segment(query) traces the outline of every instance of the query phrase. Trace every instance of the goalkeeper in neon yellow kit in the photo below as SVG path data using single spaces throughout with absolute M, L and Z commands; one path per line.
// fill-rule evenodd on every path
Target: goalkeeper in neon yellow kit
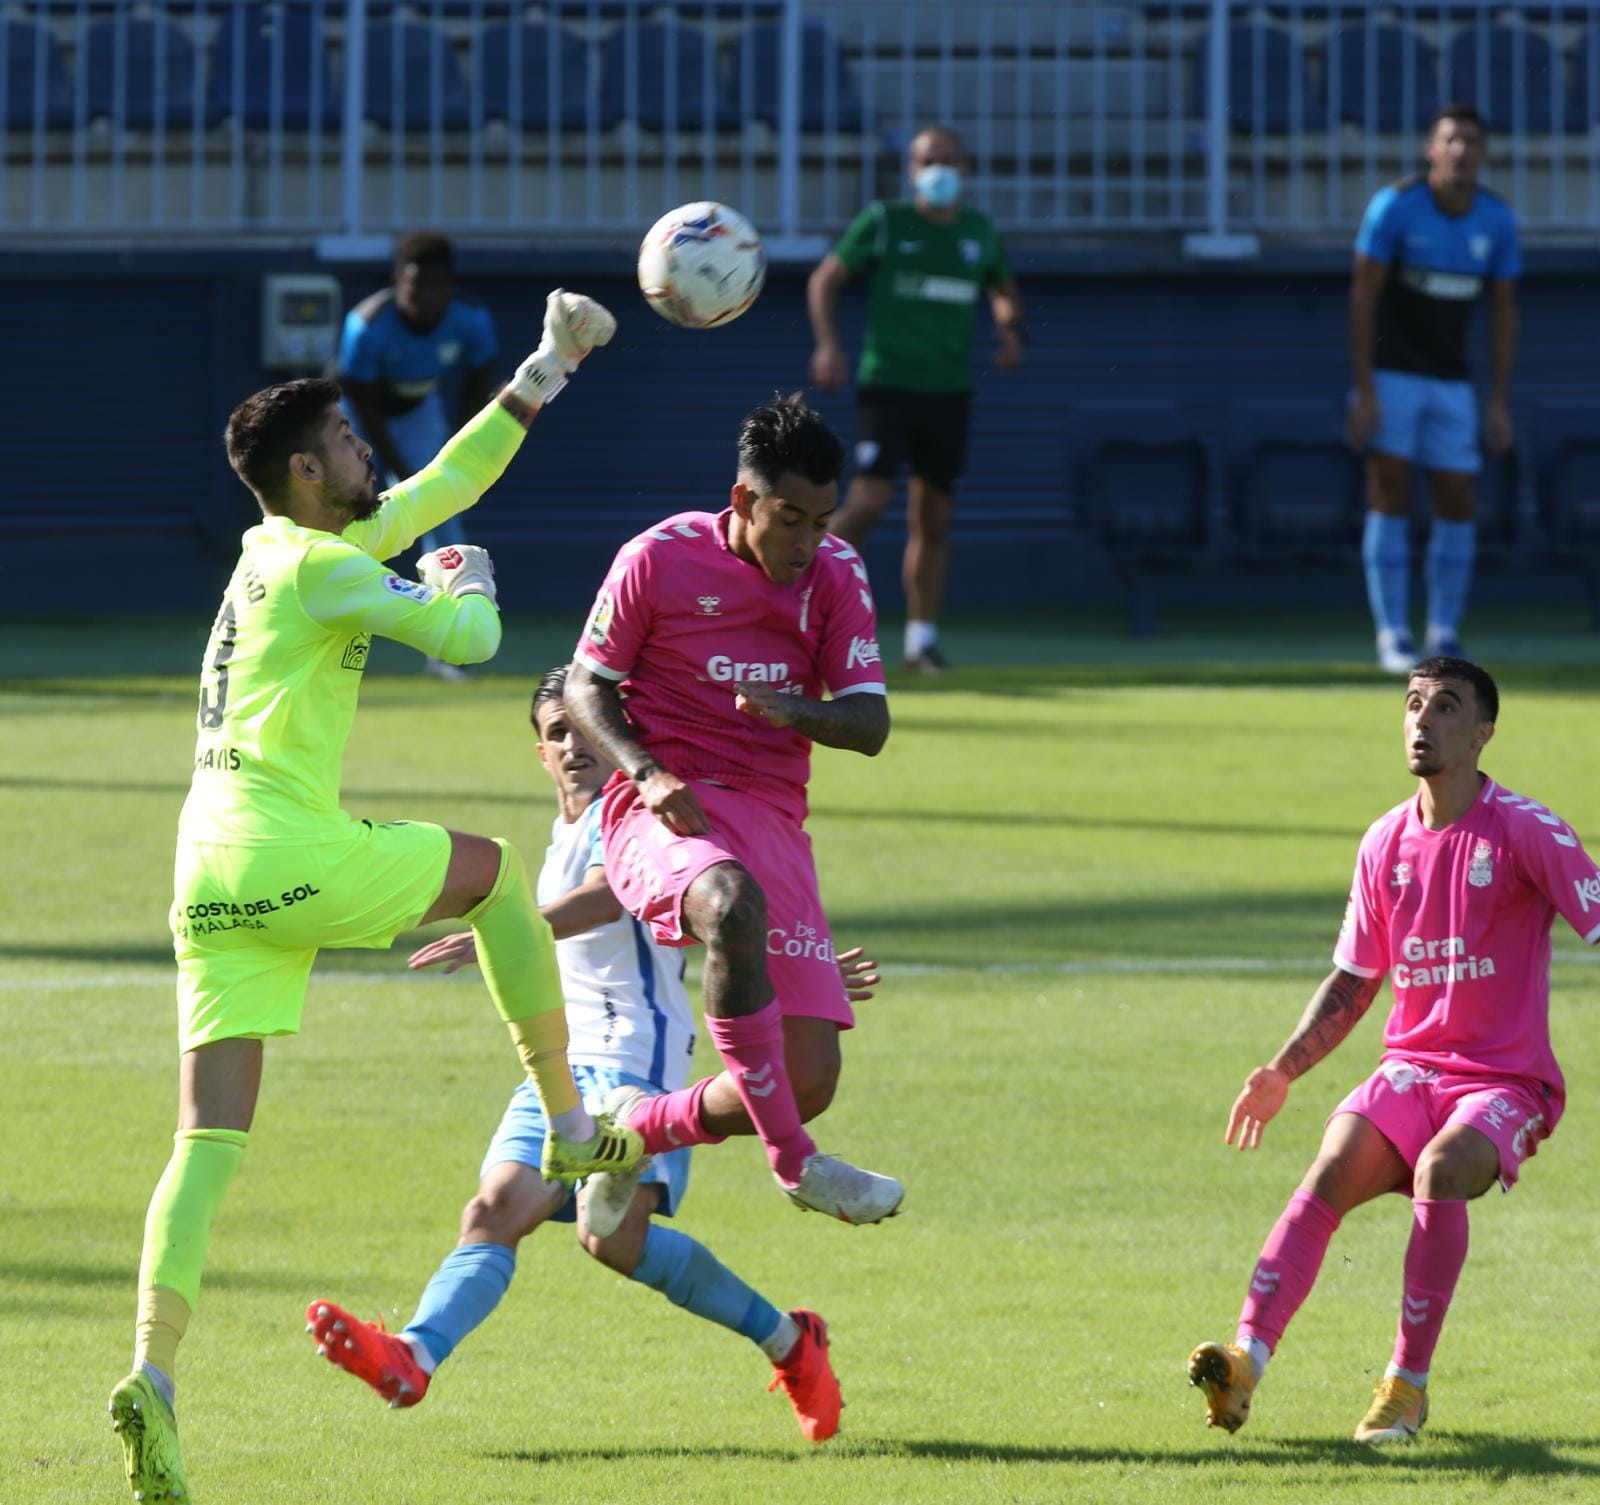
M 148 1208 L 141 1265 L 133 1372 L 112 1393 L 109 1406 L 136 1501 L 188 1500 L 174 1417 L 174 1359 L 197 1296 L 211 1220 L 243 1156 L 260 1083 L 264 1038 L 298 1031 L 307 980 L 319 947 L 387 947 L 402 930 L 456 916 L 471 922 L 484 974 L 554 1130 L 542 1169 L 553 1180 L 627 1168 L 643 1153 L 638 1137 L 583 1108 L 566 1062 L 567 1029 L 551 934 L 534 904 L 521 859 L 509 844 L 424 823 L 355 821 L 338 808 L 342 757 L 372 636 L 383 635 L 454 663 L 484 661 L 498 649 L 501 634 L 491 565 L 483 549 L 462 545 L 422 557 L 420 582 L 394 575 L 381 562 L 476 501 L 503 474 L 536 414 L 593 348 L 612 338 L 614 319 L 593 300 L 558 289 L 547 301 L 543 339 L 507 387 L 419 473 L 381 496 L 367 446 L 349 430 L 334 382 L 305 380 L 268 388 L 239 405 L 225 436 L 230 464 L 259 501 L 265 520 L 249 530 L 212 631 L 202 673 L 193 783 L 180 820 L 171 924 L 178 967 L 180 1094 L 175 1149 Z

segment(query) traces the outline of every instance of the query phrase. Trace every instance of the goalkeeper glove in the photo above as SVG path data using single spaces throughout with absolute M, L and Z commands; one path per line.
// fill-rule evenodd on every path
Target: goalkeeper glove
M 567 378 L 591 349 L 609 342 L 615 333 L 616 321 L 607 309 L 591 298 L 559 288 L 548 294 L 541 344 L 518 368 L 508 387 L 512 394 L 529 406 L 538 407 L 550 401 L 565 386 Z
M 484 596 L 497 608 L 497 598 L 492 564 L 486 550 L 478 546 L 465 544 L 450 546 L 425 554 L 417 561 L 421 580 L 436 590 L 458 597 L 475 594 Z

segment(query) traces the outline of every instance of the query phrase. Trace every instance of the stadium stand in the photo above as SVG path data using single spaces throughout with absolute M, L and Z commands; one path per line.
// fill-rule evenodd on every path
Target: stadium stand
M 521 123 L 532 131 L 546 131 L 553 106 L 558 131 L 582 131 L 596 110 L 588 50 L 582 39 L 564 26 L 516 23 L 491 26 L 483 32 L 478 48 L 478 77 L 483 118 L 488 122 Z
M 1228 416 L 1228 455 L 1234 524 L 1245 557 L 1260 564 L 1353 557 L 1359 540 L 1364 503 L 1359 463 L 1343 442 L 1343 409 L 1336 396 L 1319 399 L 1246 399 L 1230 404 Z
M 1130 634 L 1152 635 L 1160 626 L 1153 575 L 1164 570 L 1192 568 L 1207 549 L 1210 454 L 1197 417 L 1169 401 L 1084 402 L 1073 409 L 1069 423 L 1069 462 L 1080 520 L 1093 544 L 1106 556 L 1126 586 Z
M 628 119 L 645 131 L 712 129 L 718 131 L 737 131 L 743 118 L 715 50 L 700 28 L 675 21 L 651 21 L 632 28 L 615 28 L 605 39 L 602 50 L 600 94 L 602 118 L 613 121 Z
M 1433 51 L 1417 31 L 1400 26 L 1359 24 L 1331 28 L 1327 42 L 1327 92 L 1340 120 L 1386 133 L 1413 132 L 1424 129 L 1441 102 L 1436 61 Z
M 0 24 L 0 38 L 6 94 L 5 125 L 8 131 L 32 130 L 36 121 L 45 129 L 59 129 L 70 125 L 74 118 L 73 88 L 60 44 L 48 27 L 23 20 L 8 20 Z
M 1230 4 L 1224 145 L 1213 163 L 1207 115 L 1213 4 L 1018 0 L 804 0 L 794 203 L 784 206 L 783 5 L 765 0 L 371 0 L 362 77 L 346 78 L 352 53 L 344 0 L 140 0 L 137 5 L 9 0 L 0 26 L 5 152 L 0 179 L 0 232 L 13 259 L 31 244 L 136 242 L 175 257 L 205 244 L 232 270 L 119 287 L 166 330 L 183 324 L 199 403 L 256 379 L 252 346 L 219 355 L 256 318 L 253 235 L 272 234 L 286 264 L 310 270 L 315 237 L 341 234 L 353 198 L 365 233 L 438 226 L 499 269 L 484 294 L 510 310 L 526 290 L 510 270 L 527 248 L 600 247 L 607 271 L 623 272 L 641 228 L 670 203 L 710 193 L 738 204 L 777 238 L 817 250 L 871 197 L 897 191 L 905 140 L 927 118 L 951 120 L 969 141 L 975 199 L 998 220 L 1019 263 L 1034 341 L 1017 380 L 980 373 L 971 472 L 955 527 L 975 580 L 1004 578 L 1003 558 L 1054 581 L 1079 559 L 1096 581 L 1121 573 L 1149 626 L 1157 581 L 1179 568 L 1353 566 L 1362 507 L 1356 461 L 1342 448 L 1343 294 L 1351 233 L 1371 192 L 1417 165 L 1419 129 L 1443 96 L 1478 97 L 1495 125 L 1491 185 L 1514 200 L 1534 256 L 1516 384 L 1521 453 L 1484 477 L 1484 548 L 1512 561 L 1600 559 L 1600 450 L 1578 419 L 1599 401 L 1580 272 L 1600 225 L 1600 4 Z M 629 327 L 634 371 L 612 377 L 638 442 L 614 447 L 615 413 L 574 388 L 561 424 L 619 451 L 600 477 L 551 451 L 571 530 L 595 548 L 671 478 L 672 502 L 694 503 L 721 474 L 701 451 L 707 401 L 729 422 L 749 391 L 804 379 L 805 318 L 793 270 L 778 264 L 760 306 L 718 340 L 719 388 L 679 380 L 685 336 L 664 326 Z M 49 417 L 30 403 L 11 415 L 19 488 L 10 527 L 46 510 L 64 528 L 104 523 L 100 477 L 64 484 L 50 468 Z M 1214 164 L 1228 228 L 1260 235 L 1277 276 L 1243 266 L 1218 279 L 1178 254 L 1184 234 L 1209 228 Z M 63 282 L 43 301 L 60 347 L 82 362 L 87 336 L 120 316 L 96 291 Z M 176 516 L 155 463 L 129 469 L 127 516 L 152 538 Z M 359 193 L 343 193 L 342 108 L 352 85 L 360 90 Z M 138 458 L 175 443 L 164 407 L 153 402 L 121 439 Z M 536 504 L 510 487 L 499 522 L 510 540 L 534 537 Z M 178 451 L 205 466 L 218 415 L 208 410 Z M 1561 256 L 1564 281 L 1546 285 L 1540 255 Z M 4 327 L 31 341 L 23 298 Z M 1544 409 L 1573 405 L 1556 437 Z M 204 496 L 232 496 L 226 472 Z
M 800 130 L 807 132 L 836 131 L 854 132 L 862 129 L 863 113 L 854 74 L 843 47 L 821 22 L 807 22 L 802 31 L 801 96 Z M 744 115 L 775 127 L 779 125 L 781 28 L 773 24 L 761 24 L 741 30 L 733 45 L 729 68 Z
M 1552 81 L 1557 102 L 1562 98 L 1560 63 L 1546 37 L 1539 31 L 1521 24 L 1483 28 L 1474 24 L 1460 29 L 1451 43 L 1449 95 L 1473 99 L 1491 122 L 1536 134 L 1548 134 L 1560 110 L 1552 108 Z
M 323 130 L 333 130 L 341 120 L 321 10 L 289 3 L 245 5 L 225 15 L 212 44 L 209 94 L 212 115 L 217 119 L 235 118 L 252 131 L 269 130 L 276 123 L 283 130 L 305 131 L 316 121 Z
M 83 61 L 88 120 L 106 120 L 138 131 L 159 125 L 169 128 L 193 126 L 197 116 L 208 127 L 219 118 L 206 97 L 202 78 L 203 58 L 181 25 L 161 17 L 118 16 L 94 23 L 88 30 Z
M 447 35 L 431 25 L 408 19 L 373 24 L 367 33 L 365 57 L 365 119 L 391 130 L 424 131 L 434 128 L 462 130 L 471 122 L 472 108 L 460 60 Z
M 1282 134 L 1294 127 L 1311 130 L 1326 118 L 1326 102 L 1305 49 L 1286 28 L 1242 23 L 1229 27 L 1229 124 L 1235 132 Z M 1201 31 L 1193 53 L 1190 77 L 1190 114 L 1198 118 L 1206 113 L 1209 92 L 1208 57 L 1209 31 Z

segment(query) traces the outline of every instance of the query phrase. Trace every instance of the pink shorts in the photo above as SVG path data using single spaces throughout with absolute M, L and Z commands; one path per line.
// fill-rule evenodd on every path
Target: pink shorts
M 744 866 L 760 886 L 767 902 L 767 968 L 783 1015 L 830 1019 L 843 1028 L 853 1027 L 854 1015 L 845 991 L 820 898 L 810 840 L 797 823 L 757 797 L 723 785 L 697 781 L 692 785 L 712 828 L 708 835 L 676 836 L 640 803 L 634 784 L 619 776 L 605 791 L 602 812 L 605 869 L 612 888 L 624 908 L 650 927 L 658 943 L 673 946 L 696 944 L 682 927 L 682 902 L 689 887 L 707 868 L 731 860 Z
M 1559 1096 L 1544 1096 L 1536 1085 L 1517 1078 L 1455 1075 L 1421 1064 L 1391 1058 L 1340 1103 L 1333 1113 L 1354 1113 L 1371 1121 L 1396 1148 L 1408 1166 L 1414 1168 L 1423 1149 L 1446 1125 L 1466 1124 L 1489 1138 L 1498 1150 L 1501 1186 L 1507 1191 L 1516 1182 L 1522 1162 L 1536 1153 L 1538 1142 L 1551 1135 L 1565 1104 Z

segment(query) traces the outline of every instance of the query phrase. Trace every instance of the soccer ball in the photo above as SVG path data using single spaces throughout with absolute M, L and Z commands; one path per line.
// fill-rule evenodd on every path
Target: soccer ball
M 672 210 L 653 225 L 643 240 L 638 257 L 638 282 L 647 301 L 664 318 L 685 328 L 706 329 L 733 321 L 752 305 L 765 283 L 766 259 L 761 239 L 751 223 L 735 210 L 714 202 L 694 202 Z

